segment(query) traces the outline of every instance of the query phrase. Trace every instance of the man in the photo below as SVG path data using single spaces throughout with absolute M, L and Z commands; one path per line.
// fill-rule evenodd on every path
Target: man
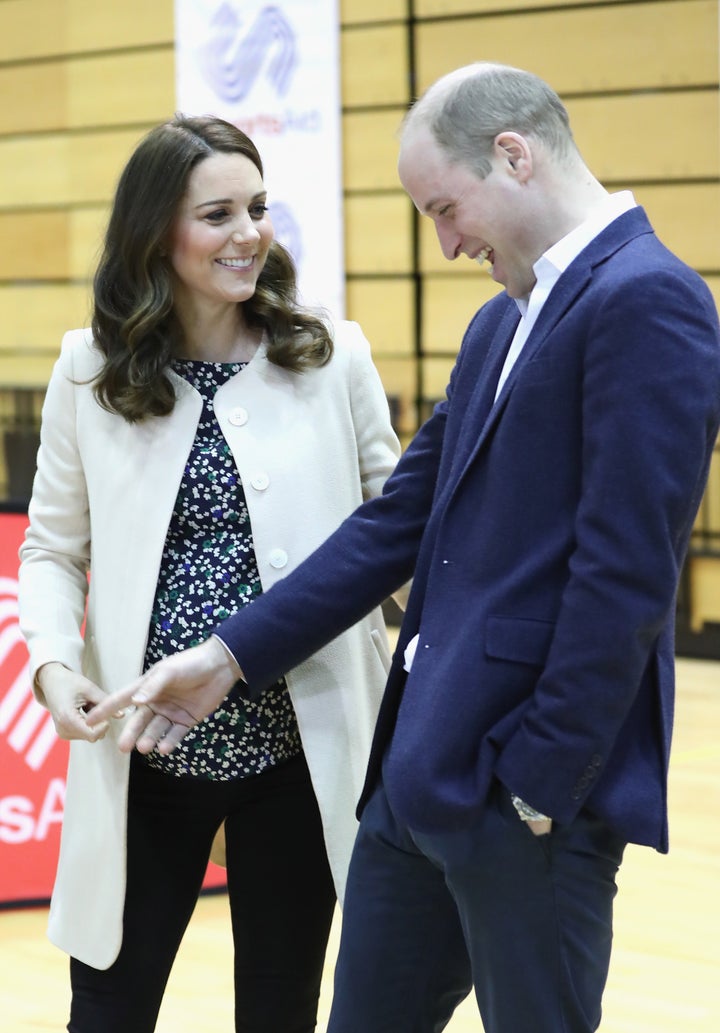
M 132 698 L 140 704 L 121 735 L 121 747 L 169 751 L 185 729 L 216 707 L 243 671 L 248 695 L 256 694 L 413 576 L 413 585 L 377 726 L 347 890 L 330 1033 L 412 1033 L 441 1030 L 473 983 L 486 1033 L 588 1033 L 598 1028 L 610 953 L 615 876 L 627 841 L 667 850 L 666 782 L 673 709 L 673 619 L 677 582 L 720 422 L 720 342 L 716 309 L 702 280 L 665 249 L 629 193 L 607 195 L 575 148 L 564 105 L 545 83 L 523 70 L 482 63 L 455 71 L 432 86 L 406 117 L 401 138 L 399 177 L 419 211 L 434 221 L 444 255 L 485 261 L 506 290 L 478 311 L 467 330 L 446 396 L 405 453 L 381 498 L 365 504 L 299 569 L 246 610 L 224 622 L 210 642 L 162 662 L 127 691 L 109 698 L 88 720 L 99 721 Z

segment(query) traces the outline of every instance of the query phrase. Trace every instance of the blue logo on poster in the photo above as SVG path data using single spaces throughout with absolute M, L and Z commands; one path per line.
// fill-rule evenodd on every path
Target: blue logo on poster
M 210 25 L 210 38 L 198 51 L 199 63 L 205 77 L 220 98 L 233 104 L 245 99 L 266 65 L 265 74 L 278 96 L 285 96 L 297 63 L 296 35 L 280 7 L 268 6 L 262 8 L 247 32 L 243 35 L 241 17 L 230 3 L 221 3 L 212 17 Z
M 301 229 L 290 206 L 283 202 L 271 202 L 269 206 L 271 219 L 275 232 L 275 237 L 291 254 L 298 269 L 301 265 L 303 254 Z

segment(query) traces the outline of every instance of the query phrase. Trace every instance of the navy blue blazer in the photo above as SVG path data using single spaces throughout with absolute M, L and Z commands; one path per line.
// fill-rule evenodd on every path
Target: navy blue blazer
M 476 820 L 495 778 L 559 823 L 568 823 L 586 806 L 627 840 L 667 850 L 667 777 L 674 704 L 674 612 L 678 580 L 720 424 L 720 334 L 715 306 L 704 281 L 658 242 L 642 208 L 622 214 L 575 259 L 555 285 L 499 397 L 493 401 L 500 371 L 519 319 L 518 307 L 504 292 L 481 308 L 468 327 L 445 399 L 416 435 L 379 498 L 363 504 L 296 572 L 216 629 L 243 667 L 250 694 L 256 694 L 413 577 L 413 585 L 379 716 L 363 801 L 382 771 L 388 797 L 398 817 L 420 831 L 460 829 Z M 421 638 L 409 676 L 403 670 L 403 651 L 416 632 Z

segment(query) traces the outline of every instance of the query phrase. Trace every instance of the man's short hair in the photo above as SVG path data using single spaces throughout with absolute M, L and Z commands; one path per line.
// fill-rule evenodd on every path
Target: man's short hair
M 551 152 L 562 158 L 568 156 L 575 148 L 567 110 L 555 91 L 540 78 L 532 73 L 506 65 L 479 62 L 453 71 L 435 82 L 408 112 L 403 124 L 403 131 L 421 126 L 426 126 L 450 160 L 468 166 L 482 179 L 490 173 L 493 142 L 499 133 L 510 131 L 538 140 Z

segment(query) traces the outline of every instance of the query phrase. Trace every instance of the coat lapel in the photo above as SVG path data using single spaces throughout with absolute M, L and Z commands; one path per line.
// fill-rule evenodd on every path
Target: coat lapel
M 552 332 L 569 309 L 591 281 L 594 266 L 605 260 L 631 239 L 644 233 L 653 233 L 652 228 L 643 209 L 636 207 L 620 216 L 580 253 L 562 274 L 553 288 L 496 401 L 494 395 L 504 360 L 511 342 L 517 322 L 509 319 L 509 312 L 498 328 L 491 350 L 478 386 L 478 406 L 474 407 L 471 418 L 479 431 L 475 444 L 456 483 L 456 487 L 488 439 L 497 423 L 502 417 L 513 389 L 526 366 L 546 343 Z M 508 322 L 511 328 L 508 335 Z

